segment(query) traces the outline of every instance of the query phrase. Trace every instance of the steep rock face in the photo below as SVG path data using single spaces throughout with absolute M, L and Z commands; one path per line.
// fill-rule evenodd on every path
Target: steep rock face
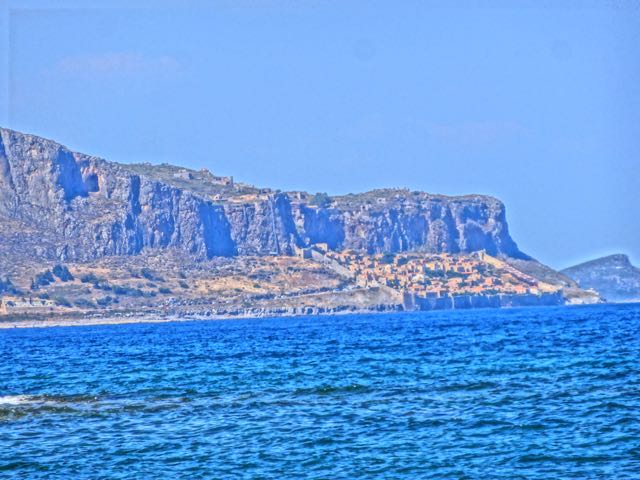
M 331 208 L 320 208 L 303 205 L 297 207 L 297 223 L 300 237 L 307 243 L 325 242 L 333 249 L 347 248 L 366 251 L 370 253 L 413 251 L 462 253 L 483 250 L 492 255 L 500 254 L 515 257 L 525 257 L 508 234 L 504 205 L 496 199 L 484 196 L 447 197 L 424 194 L 417 195 L 397 195 L 389 199 L 388 193 L 383 196 L 377 198 L 385 201 L 383 206 L 337 200 Z
M 53 141 L 0 128 L 0 218 L 18 222 L 47 237 L 43 255 L 64 260 L 85 260 L 103 256 L 137 254 L 147 248 L 176 248 L 197 256 L 210 258 L 214 256 L 292 254 L 296 247 L 326 242 L 333 249 L 349 248 L 374 252 L 420 251 L 457 253 L 484 250 L 493 255 L 524 257 L 509 235 L 503 204 L 494 198 L 483 196 L 448 197 L 417 192 L 390 190 L 334 198 L 330 207 L 316 207 L 303 202 L 292 203 L 287 194 L 270 192 L 245 201 L 240 193 L 231 201 L 209 193 L 178 186 L 149 174 L 141 174 L 126 166 L 70 151 Z
M 290 201 L 286 194 L 278 193 L 264 201 L 242 204 L 225 204 L 225 213 L 231 226 L 231 234 L 240 255 L 256 255 L 267 254 L 278 255 L 283 254 L 288 255 L 293 254 L 293 247 L 301 244 L 292 218 Z
M 144 248 L 178 247 L 197 255 L 232 255 L 236 253 L 235 245 L 231 237 L 231 229 L 223 209 L 204 199 L 151 179 L 132 174 L 118 165 L 97 158 L 69 152 L 66 148 L 48 140 L 1 129 L 0 156 L 0 215 L 24 221 L 57 235 L 59 247 L 55 253 L 57 258 L 81 260 L 107 255 L 136 254 Z
M 614 302 L 640 301 L 640 269 L 632 265 L 628 257 L 623 254 L 616 254 L 596 259 L 560 271 L 575 280 L 581 288 L 593 289 L 600 293 L 607 301 Z

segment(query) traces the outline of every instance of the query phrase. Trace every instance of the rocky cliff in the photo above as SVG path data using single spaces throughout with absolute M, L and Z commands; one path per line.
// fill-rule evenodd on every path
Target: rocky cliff
M 575 280 L 582 289 L 593 289 L 600 293 L 607 301 L 614 302 L 640 301 L 640 269 L 632 265 L 628 257 L 623 254 L 615 254 L 586 262 L 566 269 L 561 272 Z
M 295 206 L 296 223 L 299 236 L 306 243 L 327 243 L 331 249 L 352 249 L 375 253 L 408 251 L 462 253 L 485 250 L 492 255 L 504 255 L 514 257 L 525 257 L 509 235 L 504 205 L 495 198 L 477 195 L 460 197 L 450 197 L 403 190 L 378 190 L 361 194 L 334 198 L 330 207 L 322 208 L 301 204 Z
M 484 196 L 449 197 L 402 190 L 382 190 L 333 198 L 323 206 L 312 205 L 303 194 L 295 198 L 287 193 L 230 186 L 223 187 L 162 177 L 151 164 L 143 170 L 74 152 L 50 140 L 0 128 L 0 218 L 5 226 L 20 230 L 22 236 L 14 237 L 3 231 L 3 240 L 18 239 L 18 248 L 32 246 L 33 254 L 52 259 L 80 261 L 114 255 L 133 255 L 148 249 L 174 248 L 202 258 L 243 255 L 293 254 L 294 248 L 322 242 L 334 249 L 350 248 L 374 252 L 420 251 L 461 253 L 482 250 L 494 255 L 525 258 L 509 235 L 504 205 L 495 198 Z M 190 172 L 175 175 L 191 179 Z

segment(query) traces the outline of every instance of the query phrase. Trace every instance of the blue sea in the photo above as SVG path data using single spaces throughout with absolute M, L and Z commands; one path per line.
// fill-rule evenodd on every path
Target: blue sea
M 487 479 L 640 478 L 640 305 L 621 305 L 363 315 L 0 330 L 0 478 L 105 478 L 360 478 L 409 479 L 418 478 Z

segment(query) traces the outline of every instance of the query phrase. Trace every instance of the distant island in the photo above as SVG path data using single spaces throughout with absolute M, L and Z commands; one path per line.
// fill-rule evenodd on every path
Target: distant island
M 573 279 L 583 288 L 597 290 L 608 302 L 640 302 L 640 269 L 632 265 L 627 255 L 621 254 L 615 254 L 593 260 L 562 270 L 562 273 Z
M 446 196 L 395 188 L 338 196 L 298 191 L 285 192 L 238 182 L 232 177 L 165 164 L 122 164 L 71 151 L 54 141 L 0 128 L 0 319 L 6 324 L 67 318 L 85 322 L 331 313 L 418 310 L 601 302 L 601 297 L 591 286 L 571 278 L 570 272 L 557 272 L 520 251 L 509 233 L 504 206 L 498 199 L 484 195 Z

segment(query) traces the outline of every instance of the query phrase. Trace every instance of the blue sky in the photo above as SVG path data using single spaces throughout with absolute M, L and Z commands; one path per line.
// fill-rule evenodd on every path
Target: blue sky
M 512 235 L 524 251 L 557 268 L 607 253 L 626 252 L 640 264 L 640 3 L 628 0 L 533 2 L 479 1 L 443 2 L 288 1 L 178 2 L 4 1 L 0 10 L 0 53 L 6 73 L 0 77 L 0 125 L 52 138 L 74 149 L 123 162 L 169 162 L 235 176 L 240 181 L 283 189 L 302 189 L 336 194 L 388 186 L 449 194 L 488 193 L 505 201 Z

